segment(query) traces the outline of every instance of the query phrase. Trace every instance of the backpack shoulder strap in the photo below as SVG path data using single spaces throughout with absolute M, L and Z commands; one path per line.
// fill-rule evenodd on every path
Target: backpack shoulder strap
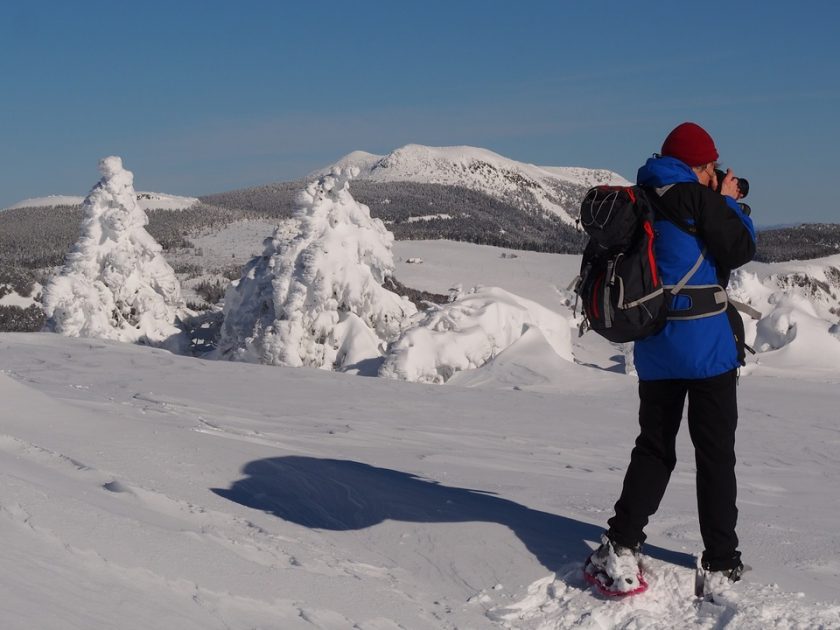
M 672 295 L 676 295 L 684 288 L 700 267 L 705 257 L 707 249 L 704 247 L 691 269 L 683 276 L 677 284 L 669 288 Z
M 695 225 L 689 223 L 663 207 L 664 204 L 655 202 L 651 204 L 657 217 L 668 221 L 672 223 L 681 230 L 696 237 L 697 233 L 697 229 Z M 676 184 L 669 184 L 665 186 L 651 189 L 648 190 L 654 190 L 655 194 L 648 197 L 655 197 L 657 200 L 662 198 Z

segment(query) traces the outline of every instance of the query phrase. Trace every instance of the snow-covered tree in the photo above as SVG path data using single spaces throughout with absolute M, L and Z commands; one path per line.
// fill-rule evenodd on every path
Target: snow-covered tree
M 161 254 L 162 248 L 145 230 L 149 218 L 138 205 L 131 172 L 124 169 L 120 157 L 110 156 L 100 161 L 99 166 L 102 178 L 85 199 L 81 237 L 67 256 L 64 266 L 50 281 L 44 292 L 44 308 L 47 318 L 46 329 L 68 336 L 93 337 L 130 342 L 158 343 L 178 333 L 176 319 L 184 305 L 177 276 Z
M 266 240 L 263 255 L 254 258 L 245 266 L 241 279 L 228 289 L 225 300 L 224 324 L 218 352 L 224 357 L 284 366 L 308 366 L 341 370 L 382 356 L 388 343 L 398 336 L 416 310 L 413 303 L 381 286 L 393 272 L 392 235 L 380 220 L 371 218 L 368 207 L 355 201 L 349 191 L 349 181 L 359 170 L 334 168 L 331 173 L 308 185 L 296 200 L 294 230 L 280 228 Z

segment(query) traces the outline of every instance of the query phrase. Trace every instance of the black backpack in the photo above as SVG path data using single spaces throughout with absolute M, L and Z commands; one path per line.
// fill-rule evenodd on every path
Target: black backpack
M 665 290 L 658 272 L 654 252 L 654 210 L 644 190 L 640 187 L 597 186 L 589 190 L 582 202 L 579 224 L 590 238 L 583 254 L 580 273 L 574 285 L 574 290 L 582 304 L 584 319 L 580 328 L 580 334 L 590 328 L 610 341 L 620 343 L 638 340 L 659 332 L 666 324 L 668 312 Z

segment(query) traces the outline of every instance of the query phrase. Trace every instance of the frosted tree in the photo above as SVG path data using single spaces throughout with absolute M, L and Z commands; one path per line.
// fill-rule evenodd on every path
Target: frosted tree
M 63 267 L 50 281 L 44 292 L 44 307 L 47 318 L 46 329 L 72 337 L 93 337 L 130 342 L 158 343 L 180 332 L 174 323 L 184 306 L 177 277 L 161 254 L 162 248 L 144 229 L 149 219 L 138 205 L 131 172 L 124 169 L 120 157 L 112 156 L 99 161 L 102 178 L 85 199 L 81 237 L 67 256 Z
M 265 251 L 246 265 L 240 280 L 228 289 L 225 299 L 224 323 L 218 352 L 224 357 L 284 366 L 309 366 L 330 369 L 348 368 L 366 360 L 382 357 L 388 342 L 396 338 L 417 310 L 412 303 L 381 286 L 393 274 L 392 235 L 380 220 L 371 218 L 367 206 L 357 203 L 349 193 L 349 180 L 359 172 L 357 168 L 345 169 L 335 168 L 329 175 L 309 184 L 296 199 L 293 230 L 280 228 L 264 241 Z

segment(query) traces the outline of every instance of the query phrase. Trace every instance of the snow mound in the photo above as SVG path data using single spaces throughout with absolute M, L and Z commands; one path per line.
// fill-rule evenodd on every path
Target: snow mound
M 67 257 L 64 266 L 49 282 L 44 292 L 44 308 L 47 318 L 47 329 L 67 336 L 78 337 L 94 337 L 129 342 L 161 342 L 179 332 L 175 323 L 184 306 L 178 281 L 174 272 L 162 256 L 162 247 L 144 230 L 149 220 L 137 203 L 132 173 L 124 169 L 120 157 L 110 156 L 101 161 L 99 167 L 102 178 L 85 200 L 81 237 Z
M 837 371 L 840 366 L 840 324 L 828 322 L 819 316 L 813 304 L 802 296 L 796 295 L 773 295 L 773 309 L 757 323 L 754 344 L 755 349 L 761 354 L 759 363 L 789 369 L 822 369 Z
M 749 304 L 763 313 L 759 322 L 745 317 L 746 340 L 757 352 L 756 369 L 771 368 L 783 368 L 795 374 L 810 372 L 840 372 L 840 324 L 838 324 L 840 279 L 837 256 L 808 263 L 784 263 L 765 268 L 757 267 L 758 271 L 742 269 L 733 274 L 728 293 L 735 299 Z
M 580 200 L 587 189 L 597 183 L 628 184 L 624 178 L 610 171 L 568 167 L 541 167 L 512 160 L 486 149 L 467 146 L 437 147 L 409 144 L 383 156 L 357 151 L 346 156 L 332 166 L 360 168 L 360 178 L 383 182 L 406 181 L 459 186 L 478 191 L 515 204 L 531 211 L 558 215 L 565 222 L 572 223 L 579 210 Z M 331 166 L 316 173 L 325 174 Z
M 512 389 L 534 391 L 555 391 L 565 382 L 581 369 L 567 359 L 560 356 L 537 327 L 525 325 L 526 329 L 523 335 L 508 347 L 476 369 L 457 372 L 448 380 L 448 384 L 465 387 L 482 387 L 496 389 Z M 608 374 L 599 370 L 592 373 L 593 378 L 599 381 Z
M 220 345 L 221 356 L 233 359 L 294 367 L 307 366 L 331 369 L 347 369 L 366 361 L 381 358 L 388 342 L 398 336 L 416 309 L 412 303 L 383 287 L 386 278 L 393 275 L 393 236 L 379 219 L 371 219 L 368 207 L 354 201 L 349 191 L 349 182 L 359 169 L 336 170 L 309 185 L 298 197 L 295 213 L 297 230 L 278 229 L 272 237 L 266 239 L 263 255 L 252 259 L 246 266 L 239 281 L 228 290 L 225 300 L 225 318 Z
M 562 359 L 572 361 L 570 327 L 567 319 L 535 303 L 496 287 L 478 287 L 448 304 L 433 307 L 409 328 L 391 346 L 380 370 L 380 376 L 410 381 L 433 383 L 445 383 L 457 372 L 481 367 L 524 335 L 533 327 L 538 328 L 553 351 Z M 532 334 L 525 343 L 539 343 Z

